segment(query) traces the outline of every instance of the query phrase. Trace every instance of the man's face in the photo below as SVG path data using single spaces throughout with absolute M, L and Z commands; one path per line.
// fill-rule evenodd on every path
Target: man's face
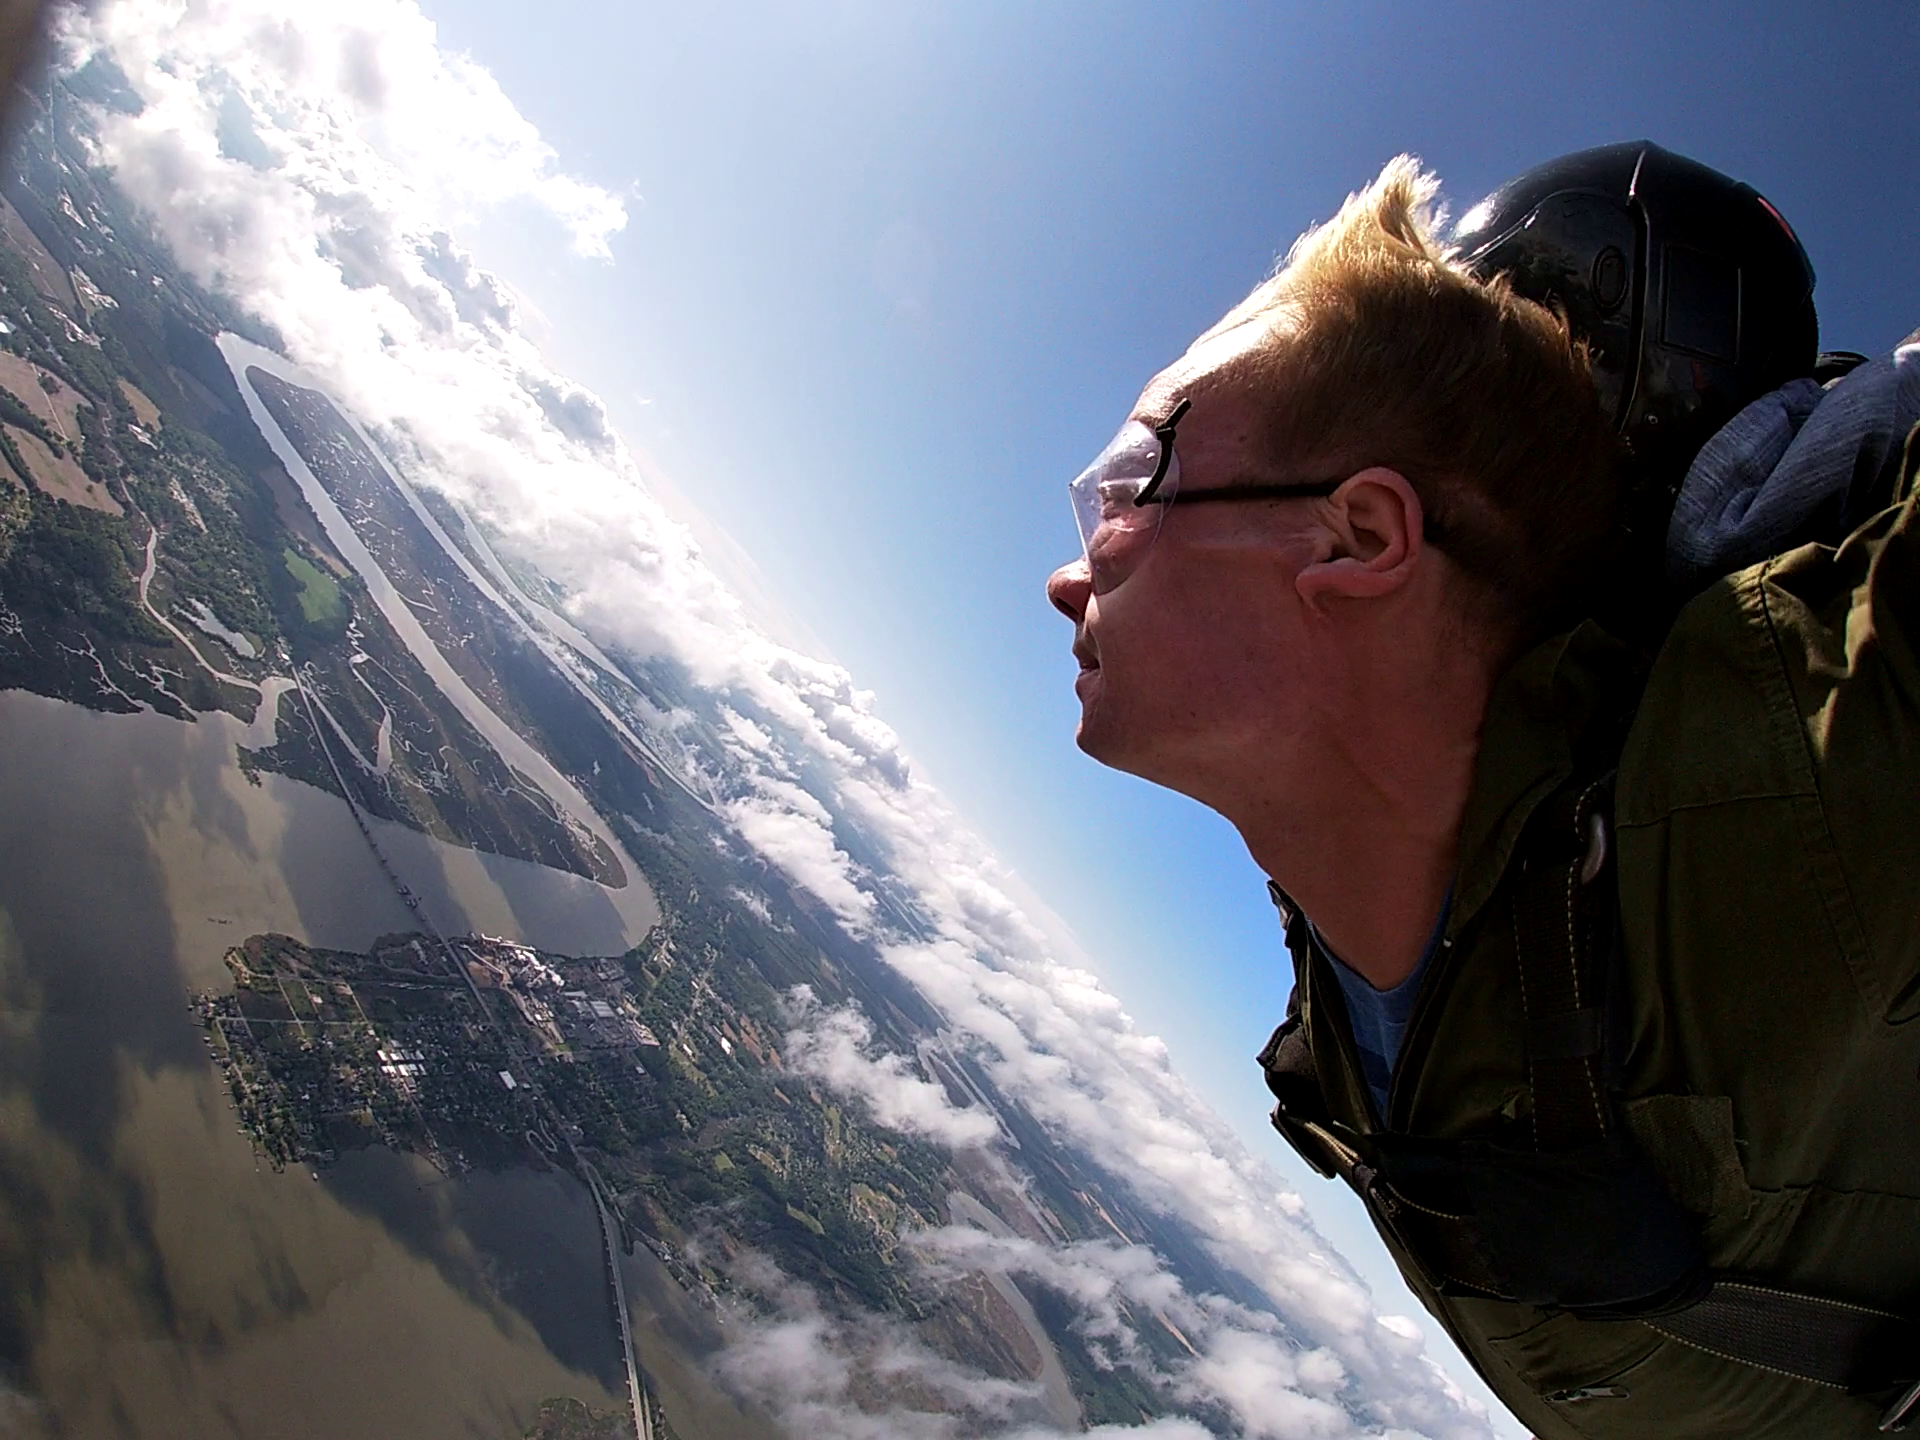
M 1204 799 L 1213 779 L 1246 764 L 1247 746 L 1264 742 L 1288 723 L 1288 666 L 1297 656 L 1299 602 L 1291 579 L 1313 556 L 1309 501 L 1182 505 L 1175 499 L 1143 561 L 1119 585 L 1095 596 L 1084 558 L 1060 569 L 1049 579 L 1049 599 L 1075 622 L 1074 652 L 1082 667 L 1074 687 L 1083 707 L 1076 741 L 1094 759 Z M 1193 401 L 1177 432 L 1182 493 L 1227 486 L 1261 477 L 1267 468 L 1257 448 L 1259 409 L 1257 399 L 1222 374 L 1258 335 L 1246 325 L 1197 347 L 1147 386 L 1130 417 L 1155 426 L 1184 398 Z

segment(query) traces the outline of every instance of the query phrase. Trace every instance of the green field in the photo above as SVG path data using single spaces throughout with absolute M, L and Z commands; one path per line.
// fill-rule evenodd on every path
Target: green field
M 340 619 L 345 613 L 345 601 L 336 580 L 290 548 L 283 552 L 285 566 L 300 587 L 298 601 L 307 624 L 326 624 Z

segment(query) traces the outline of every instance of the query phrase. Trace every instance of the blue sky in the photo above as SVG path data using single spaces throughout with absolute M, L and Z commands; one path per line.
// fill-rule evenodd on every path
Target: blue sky
M 1750 181 L 1791 218 L 1815 262 L 1825 344 L 1875 351 L 1920 325 L 1920 128 L 1913 123 L 1912 76 L 1920 71 L 1920 3 L 1872 0 L 1850 5 L 1258 5 L 758 3 L 666 6 L 632 0 L 422 0 L 446 44 L 483 63 L 574 172 L 626 195 L 630 218 L 609 263 L 569 259 L 549 222 L 508 212 L 461 236 L 545 316 L 549 357 L 603 395 L 625 436 L 757 562 L 771 592 L 851 670 L 935 781 L 1080 937 L 1112 987 L 1230 1122 L 1306 1191 L 1330 1236 L 1377 1277 L 1343 1197 L 1305 1175 L 1264 1127 L 1262 1089 L 1250 1058 L 1282 1011 L 1289 972 L 1260 878 L 1225 825 L 1187 802 L 1099 769 L 1074 750 L 1068 627 L 1043 602 L 1043 577 L 1077 550 L 1064 484 L 1115 430 L 1143 381 L 1260 278 L 1293 237 L 1402 149 L 1419 153 L 1443 176 L 1456 213 L 1506 177 L 1558 152 L 1613 140 L 1649 137 Z

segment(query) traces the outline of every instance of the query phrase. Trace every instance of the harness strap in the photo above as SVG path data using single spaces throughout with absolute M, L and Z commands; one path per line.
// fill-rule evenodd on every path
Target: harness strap
M 1535 1146 L 1544 1153 L 1573 1151 L 1604 1141 L 1614 1128 L 1603 1072 L 1604 1010 L 1602 1000 L 1605 942 L 1610 936 L 1613 858 L 1609 830 L 1612 778 L 1609 773 L 1576 792 L 1567 788 L 1543 804 L 1524 845 L 1512 905 L 1516 958 L 1526 1026 L 1526 1048 Z
M 1516 955 L 1527 1024 L 1527 1058 L 1537 1146 L 1542 1153 L 1569 1151 L 1598 1141 L 1615 1129 L 1603 1073 L 1606 1028 L 1603 959 L 1613 938 L 1617 900 L 1610 830 L 1613 775 L 1607 774 L 1573 797 L 1568 789 L 1545 804 L 1520 871 L 1513 904 Z M 1685 1307 L 1645 1318 L 1645 1323 L 1664 1336 L 1731 1361 L 1854 1393 L 1868 1393 L 1920 1377 L 1920 1323 L 1885 1311 L 1718 1276 L 1706 1294 Z M 1888 1410 L 1882 1429 L 1900 1430 L 1920 1414 L 1920 1383 Z
M 1657 1333 L 1719 1357 L 1850 1393 L 1870 1393 L 1910 1381 L 1920 1372 L 1920 1324 L 1889 1312 L 1742 1281 L 1719 1280 L 1705 1298 L 1686 1309 L 1644 1321 Z M 1920 1385 L 1916 1385 L 1887 1412 L 1882 1429 L 1901 1429 L 1920 1409 Z

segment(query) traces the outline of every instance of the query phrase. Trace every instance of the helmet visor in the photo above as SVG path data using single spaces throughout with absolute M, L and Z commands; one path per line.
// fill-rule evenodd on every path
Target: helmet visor
M 1142 422 L 1132 420 L 1068 488 L 1095 594 L 1109 593 L 1139 568 L 1151 546 L 1167 508 L 1178 490 L 1179 467 L 1172 446 Z

